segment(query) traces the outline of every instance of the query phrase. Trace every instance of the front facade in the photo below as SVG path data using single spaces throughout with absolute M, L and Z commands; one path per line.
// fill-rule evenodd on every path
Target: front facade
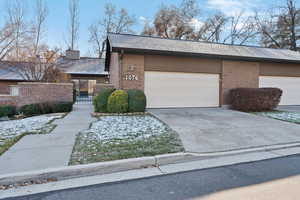
M 109 37 L 107 57 L 110 59 L 106 63 L 110 73 L 110 81 L 115 87 L 123 89 L 139 89 L 144 90 L 147 97 L 147 108 L 197 107 L 214 107 L 231 104 L 228 95 L 230 89 L 241 87 L 250 87 L 254 88 L 263 87 L 277 87 L 283 89 L 282 105 L 300 105 L 300 96 L 298 90 L 300 83 L 300 54 L 297 52 L 292 52 L 288 50 L 281 50 L 261 48 L 237 46 L 247 53 L 252 50 L 271 55 L 262 57 L 256 56 L 251 57 L 242 55 L 238 56 L 232 54 L 238 50 L 236 49 L 232 52 L 223 52 L 227 55 L 219 55 L 222 48 L 228 48 L 231 46 L 211 44 L 206 43 L 210 49 L 205 49 L 205 54 L 190 52 L 180 52 L 181 49 L 187 48 L 194 49 L 198 42 L 192 42 L 171 40 L 167 40 L 170 44 L 164 44 L 165 39 L 127 35 L 120 35 L 114 34 Z M 154 40 L 158 41 L 157 47 L 167 48 L 167 50 L 155 49 L 147 49 L 148 42 L 155 43 Z M 140 43 L 144 47 L 139 49 L 135 47 Z M 179 50 L 174 47 L 171 43 L 177 43 Z M 218 55 L 213 53 L 211 49 L 218 51 Z

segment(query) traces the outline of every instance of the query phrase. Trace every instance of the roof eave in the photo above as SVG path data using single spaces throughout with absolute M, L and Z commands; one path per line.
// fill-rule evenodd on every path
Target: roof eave
M 112 52 L 120 52 L 124 51 L 124 53 L 144 54 L 149 53 L 153 54 L 154 55 L 163 55 L 178 56 L 182 56 L 197 57 L 214 59 L 233 60 L 238 60 L 254 62 L 270 62 L 283 63 L 300 64 L 300 60 L 291 60 L 283 59 L 263 58 L 254 57 L 238 56 L 222 55 L 218 54 L 214 54 L 194 53 L 187 52 L 169 51 L 156 50 L 144 49 L 129 48 L 119 47 L 112 47 Z

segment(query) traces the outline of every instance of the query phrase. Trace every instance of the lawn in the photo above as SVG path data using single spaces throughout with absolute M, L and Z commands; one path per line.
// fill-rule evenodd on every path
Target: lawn
M 173 131 L 165 124 L 151 115 L 135 115 L 133 116 L 104 116 L 99 118 L 96 122 L 92 123 L 90 128 L 87 130 L 78 134 L 71 158 L 70 165 L 84 164 L 98 162 L 122 159 L 171 153 L 180 152 L 184 150 L 181 142 L 177 134 Z
M 1 121 L 0 124 L 0 155 L 1 155 L 24 136 L 28 134 L 42 134 L 51 132 L 55 127 L 55 125 L 51 123 L 54 120 L 63 117 L 63 114 L 52 114 L 48 115 L 44 115 L 32 117 L 30 117 L 23 119 L 15 120 Z
M 283 111 L 275 110 L 277 111 L 260 112 L 254 112 L 254 114 L 271 118 L 275 119 L 289 122 L 294 123 L 300 124 L 300 113 L 296 112 Z

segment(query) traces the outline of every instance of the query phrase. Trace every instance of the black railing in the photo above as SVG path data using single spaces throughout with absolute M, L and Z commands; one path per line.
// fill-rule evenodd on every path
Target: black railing
M 77 96 L 76 99 L 76 104 L 92 104 L 93 96 L 80 95 L 82 96 Z

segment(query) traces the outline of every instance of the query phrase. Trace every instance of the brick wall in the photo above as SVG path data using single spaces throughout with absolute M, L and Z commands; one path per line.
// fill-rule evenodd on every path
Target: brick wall
M 259 63 L 255 62 L 233 61 L 223 61 L 222 86 L 222 96 L 221 94 L 222 101 L 221 101 L 223 105 L 227 105 L 230 104 L 230 100 L 228 96 L 230 90 L 234 88 L 244 87 L 253 88 L 257 88 L 259 85 Z
M 15 81 L 0 81 L 0 94 L 8 94 L 10 93 L 10 89 L 9 86 L 11 85 L 15 85 L 19 82 Z
M 123 89 L 137 89 L 144 90 L 144 72 L 145 60 L 145 56 L 141 55 L 125 54 L 122 61 L 122 65 L 121 82 L 122 80 L 121 87 Z
M 96 95 L 100 92 L 105 88 L 114 88 L 114 85 L 110 84 L 96 84 L 94 90 L 94 95 Z
M 11 105 L 16 106 L 17 104 L 17 98 L 16 96 L 4 95 L 0 95 L 0 106 L 3 105 Z
M 71 83 L 35 83 L 29 82 L 27 83 L 19 83 L 18 85 L 19 89 L 18 104 L 17 102 L 18 107 L 28 104 L 31 104 L 45 102 L 72 102 L 73 100 L 73 84 Z
M 14 105 L 18 107 L 20 107 L 24 105 L 31 104 L 47 102 L 72 102 L 73 100 L 73 84 L 71 83 L 53 83 L 23 82 L 17 84 L 18 91 L 16 96 L 10 95 L 0 95 L 0 105 Z

